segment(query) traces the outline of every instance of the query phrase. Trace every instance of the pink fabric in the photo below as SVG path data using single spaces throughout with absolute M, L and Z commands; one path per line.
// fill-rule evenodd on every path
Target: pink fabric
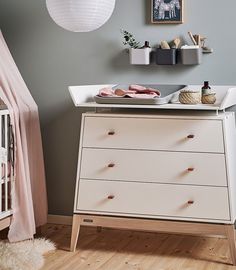
M 146 99 L 154 98 L 158 97 L 158 95 L 154 93 L 144 94 L 134 93 L 136 94 L 128 94 L 123 97 L 137 98 Z
M 129 90 L 137 91 L 138 94 L 142 94 L 140 93 L 147 94 L 155 94 L 159 96 L 161 96 L 161 92 L 157 89 L 152 88 L 148 87 L 146 87 L 138 85 L 130 85 L 129 88 Z
M 120 97 L 139 98 L 147 98 L 145 99 L 160 97 L 161 94 L 159 90 L 151 88 L 147 88 L 142 86 L 136 85 L 130 85 L 129 88 L 129 90 L 119 89 L 119 88 L 114 90 L 111 88 L 102 88 L 99 92 L 99 96 L 104 97 Z
M 136 90 L 141 91 L 146 89 L 146 87 L 138 85 L 130 85 L 129 88 L 131 90 Z
M 41 136 L 38 113 L 38 108 L 21 76 L 0 31 L 0 96 L 6 104 L 10 112 L 11 124 L 12 122 L 16 149 L 15 150 L 15 188 L 13 192 L 13 200 L 12 204 L 13 210 L 13 217 L 9 232 L 8 237 L 11 242 L 19 241 L 32 238 L 35 233 L 36 226 L 44 225 L 47 220 L 47 203 L 44 166 Z
M 114 92 L 112 88 L 102 88 L 101 90 L 100 88 L 99 95 L 100 96 L 107 97 L 105 96 L 110 97 L 114 95 Z

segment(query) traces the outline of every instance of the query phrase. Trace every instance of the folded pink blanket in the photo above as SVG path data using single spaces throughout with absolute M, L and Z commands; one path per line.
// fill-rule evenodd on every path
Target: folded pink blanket
M 112 88 L 104 88 L 99 91 L 99 96 L 104 97 L 120 97 L 139 98 L 147 98 L 147 99 L 151 98 L 155 98 L 160 97 L 161 94 L 159 90 L 151 88 L 147 88 L 139 85 L 130 85 L 128 90 L 121 89 L 117 89 L 113 90 Z

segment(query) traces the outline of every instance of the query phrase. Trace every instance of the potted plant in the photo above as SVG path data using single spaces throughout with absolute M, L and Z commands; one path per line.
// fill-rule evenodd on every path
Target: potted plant
M 152 50 L 149 45 L 149 42 L 147 41 L 146 40 L 144 46 L 140 47 L 140 42 L 137 42 L 133 35 L 129 32 L 125 30 L 121 30 L 121 32 L 123 36 L 124 39 L 123 44 L 129 46 L 130 62 L 130 64 L 135 65 L 149 65 L 150 63 L 150 54 Z

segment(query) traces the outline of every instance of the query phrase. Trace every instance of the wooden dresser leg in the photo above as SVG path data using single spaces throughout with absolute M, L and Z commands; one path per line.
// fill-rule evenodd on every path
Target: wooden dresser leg
M 230 249 L 230 252 L 233 265 L 236 265 L 236 251 L 235 234 L 235 230 L 234 225 L 225 225 L 226 233 L 226 237 L 227 237 Z
M 79 234 L 80 226 L 80 216 L 75 214 L 74 213 L 73 218 L 72 230 L 71 237 L 71 243 L 70 250 L 71 252 L 75 252 L 76 251 L 76 247 Z

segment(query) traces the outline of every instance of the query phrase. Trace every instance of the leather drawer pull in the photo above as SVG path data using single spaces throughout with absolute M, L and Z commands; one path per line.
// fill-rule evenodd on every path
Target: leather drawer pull
M 113 195 L 109 195 L 107 198 L 111 200 L 114 199 L 115 196 Z
M 192 134 L 191 134 L 187 136 L 188 139 L 192 139 L 196 136 Z
M 113 163 L 111 163 L 107 165 L 109 166 L 107 167 L 111 168 L 115 167 L 115 164 Z
M 109 136 L 115 135 L 115 131 L 110 131 L 109 130 L 108 135 L 111 135 Z
M 187 203 L 190 205 L 194 204 L 194 201 L 193 200 L 189 200 Z
M 189 168 L 187 170 L 190 172 L 192 172 L 196 169 L 192 168 Z

